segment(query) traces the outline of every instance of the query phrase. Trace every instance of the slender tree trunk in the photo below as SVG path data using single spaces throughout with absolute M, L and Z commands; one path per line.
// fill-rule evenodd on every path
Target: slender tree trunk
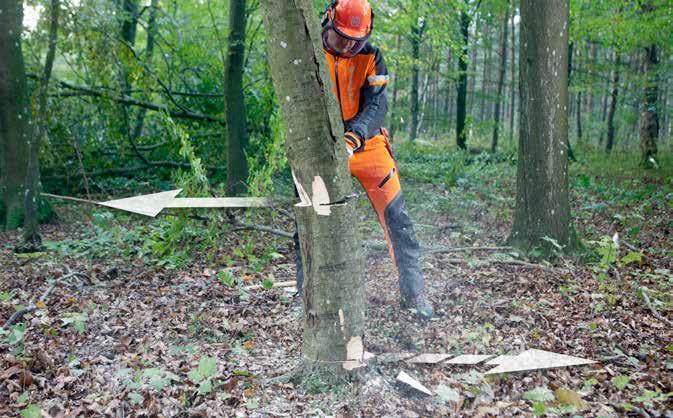
M 589 84 L 588 89 L 588 97 L 587 101 L 588 111 L 588 118 L 586 119 L 588 123 L 589 134 L 590 138 L 594 133 L 594 117 L 595 99 L 595 95 L 594 82 L 592 77 L 592 80 Z M 594 71 L 597 55 L 597 46 L 595 43 L 591 43 L 589 61 L 587 66 L 590 71 Z
M 159 8 L 159 0 L 151 0 L 147 30 L 147 39 L 145 53 L 145 61 L 147 66 L 152 68 L 153 54 L 155 42 L 156 30 L 156 18 Z M 132 134 L 133 141 L 135 143 L 142 133 L 147 109 L 145 108 L 139 108 Z M 148 95 L 146 93 L 143 101 L 149 101 Z
M 613 150 L 615 134 L 614 118 L 616 110 L 618 98 L 618 91 L 620 75 L 620 52 L 614 52 L 614 65 L 611 96 L 609 111 L 607 118 L 607 131 L 606 152 L 609 153 Z
M 482 67 L 482 79 L 481 90 L 479 98 L 480 105 L 479 108 L 479 121 L 484 121 L 488 118 L 486 109 L 487 99 L 490 95 L 490 68 L 492 44 L 489 27 L 484 24 L 483 36 L 484 42 L 484 46 Z
M 582 140 L 582 98 L 582 86 L 579 86 L 579 81 L 576 83 L 578 86 L 578 90 L 576 94 L 576 103 L 575 110 L 576 114 L 576 118 L 577 140 L 579 144 Z M 576 73 L 581 73 L 581 50 L 579 47 L 577 50 L 577 55 L 576 59 L 577 63 L 577 69 Z M 576 74 L 576 80 L 580 79 Z
M 657 152 L 657 142 L 659 131 L 659 117 L 657 109 L 658 107 L 658 85 L 657 68 L 659 61 L 657 50 L 657 45 L 653 44 L 646 48 L 646 51 L 643 64 L 643 70 L 645 83 L 643 108 L 641 113 L 640 124 L 640 135 L 641 165 L 645 168 L 652 168 L 656 166 L 655 164 Z
M 411 91 L 411 110 L 411 122 L 409 134 L 411 142 L 415 140 L 418 134 L 419 116 L 419 81 L 420 59 L 420 51 L 421 39 L 423 30 L 422 26 L 418 23 L 418 18 L 412 20 L 411 34 L 412 60 L 412 72 L 411 76 L 412 80 Z M 412 14 L 417 17 L 418 3 L 416 0 L 413 4 L 413 9 L 416 11 Z
M 318 18 L 311 0 L 262 0 L 266 26 L 269 64 L 277 97 L 283 98 L 280 102 L 285 122 L 288 160 L 298 181 L 312 198 L 316 208 L 321 208 L 318 202 L 338 199 L 352 192 L 352 182 L 347 166 L 347 155 L 343 141 L 343 127 L 322 48 Z M 364 260 L 361 251 L 352 251 L 360 246 L 357 239 L 356 204 L 329 207 L 329 216 L 318 215 L 314 207 L 297 207 L 296 212 L 305 276 L 303 289 L 304 315 L 303 357 L 305 366 L 327 372 L 318 375 L 322 379 L 330 380 L 345 373 L 341 362 L 351 359 L 351 364 L 362 358 L 364 327 Z M 319 191 L 325 190 L 329 197 Z
M 554 248 L 544 237 L 552 238 L 567 251 L 572 250 L 570 211 L 568 189 L 568 161 L 566 148 L 568 131 L 568 29 L 569 1 L 521 0 L 521 44 L 520 57 L 521 115 L 517 178 L 517 193 L 514 223 L 509 240 L 514 246 L 527 250 L 536 247 L 542 247 L 548 254 Z
M 461 13 L 462 52 L 458 64 L 458 79 L 456 106 L 456 134 L 458 147 L 463 150 L 467 150 L 466 114 L 467 88 L 468 77 L 467 70 L 468 66 L 469 28 L 470 24 L 469 5 L 468 0 L 465 0 L 465 6 Z
M 224 85 L 225 115 L 227 134 L 227 193 L 233 195 L 246 193 L 247 189 L 248 166 L 246 156 L 244 151 L 248 141 L 248 137 L 245 104 L 245 98 L 243 88 L 243 76 L 245 52 L 246 4 L 245 0 L 229 0 L 229 25 L 228 52 L 225 73 Z
M 568 46 L 567 63 L 568 61 L 567 70 L 567 74 L 568 88 L 571 82 L 572 76 L 572 68 L 573 70 L 572 61 L 573 56 L 574 44 L 569 42 Z M 570 141 L 569 135 L 566 135 L 566 144 L 568 152 L 568 159 L 575 162 L 575 158 Z M 573 111 L 572 102 L 570 102 L 570 110 L 569 115 L 572 115 Z
M 29 144 L 29 154 L 24 205 L 24 226 L 23 235 L 24 241 L 34 249 L 38 248 L 41 243 L 41 238 L 39 234 L 38 212 L 41 187 L 40 183 L 39 154 L 40 144 L 47 131 L 47 93 L 55 57 L 60 7 L 60 0 L 51 0 L 50 13 L 51 11 L 48 48 L 42 75 L 39 82 L 33 121 L 33 134 Z
M 400 84 L 398 75 L 400 71 L 399 63 L 395 68 L 392 79 L 392 97 L 390 113 L 390 139 L 392 143 L 397 127 L 397 112 L 399 84 Z M 398 33 L 396 43 L 396 51 L 399 55 L 400 52 L 401 40 L 401 36 Z
M 511 43 L 511 53 L 512 57 L 511 62 L 511 88 L 509 130 L 509 144 L 513 145 L 515 112 L 516 86 L 516 64 L 517 60 L 516 51 L 516 27 L 514 23 L 514 16 L 516 16 L 516 12 L 515 1 L 512 1 L 512 20 Z
M 599 146 L 602 146 L 604 141 L 605 135 L 606 130 L 607 132 L 607 115 L 608 103 L 610 92 L 610 86 L 611 80 L 606 80 L 605 86 L 603 90 L 602 100 L 601 115 L 601 119 L 599 141 Z M 607 78 L 605 79 L 609 78 L 609 74 Z
M 494 108 L 494 124 L 491 148 L 491 152 L 496 152 L 497 148 L 500 123 L 501 104 L 503 100 L 503 92 L 507 59 L 508 24 L 509 12 L 506 10 L 502 25 L 501 45 L 500 52 L 500 64 L 496 100 Z
M 22 221 L 25 184 L 28 162 L 29 151 L 28 142 L 29 134 L 27 122 L 30 115 L 25 69 L 22 52 L 21 41 L 23 14 L 23 0 L 0 0 L 0 58 L 0 116 L 0 144 L 3 160 L 0 182 L 4 209 L 4 220 L 5 228 L 10 229 L 19 227 Z

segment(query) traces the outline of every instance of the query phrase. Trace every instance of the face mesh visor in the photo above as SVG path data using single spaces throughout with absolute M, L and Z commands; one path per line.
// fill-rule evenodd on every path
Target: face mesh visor
M 368 37 L 361 39 L 355 39 L 347 36 L 342 33 L 335 27 L 331 21 L 322 29 L 322 36 L 323 46 L 330 54 L 338 56 L 348 58 L 355 56 L 364 48 Z M 331 36 L 329 35 L 330 29 L 335 33 Z M 335 41 L 334 43 L 330 41 Z

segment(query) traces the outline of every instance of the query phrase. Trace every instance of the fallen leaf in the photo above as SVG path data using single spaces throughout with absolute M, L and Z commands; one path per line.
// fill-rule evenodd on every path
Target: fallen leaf
M 565 405 L 571 405 L 575 407 L 578 411 L 582 411 L 589 408 L 588 403 L 582 399 L 580 395 L 576 392 L 572 390 L 568 389 L 558 388 L 554 392 L 559 403 Z

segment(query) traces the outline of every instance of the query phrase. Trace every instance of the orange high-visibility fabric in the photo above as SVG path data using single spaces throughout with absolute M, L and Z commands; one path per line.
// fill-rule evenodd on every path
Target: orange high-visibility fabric
M 368 77 L 377 77 L 375 57 L 374 53 L 362 53 L 347 59 L 335 57 L 331 54 L 325 54 L 330 74 L 332 79 L 333 91 L 336 95 L 340 103 L 343 119 L 348 120 L 356 116 L 359 111 L 361 88 L 366 84 Z M 387 83 L 387 80 L 383 81 L 375 81 L 368 84 L 373 85 L 382 85 Z
M 361 184 L 365 190 L 375 210 L 386 235 L 389 252 L 394 261 L 395 258 L 389 233 L 384 216 L 384 212 L 389 203 L 400 193 L 401 188 L 399 175 L 395 161 L 389 149 L 390 145 L 387 138 L 382 135 L 376 135 L 366 141 L 366 145 L 363 151 L 354 153 L 349 162 L 349 168 L 351 173 Z M 380 184 L 388 177 L 384 185 Z

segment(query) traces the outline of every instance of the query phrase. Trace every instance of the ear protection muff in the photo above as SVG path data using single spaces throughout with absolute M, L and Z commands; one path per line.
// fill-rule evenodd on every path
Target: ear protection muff
M 331 9 L 332 11 L 335 6 L 336 6 L 337 0 L 332 0 L 328 6 L 324 9 L 323 15 L 321 19 L 321 26 L 324 27 L 328 22 L 330 18 L 329 13 Z

